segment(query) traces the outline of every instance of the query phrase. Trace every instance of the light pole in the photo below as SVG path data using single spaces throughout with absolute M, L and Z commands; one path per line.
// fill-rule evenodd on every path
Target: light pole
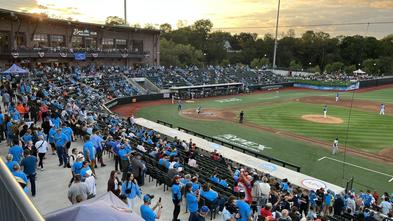
M 126 1 L 128 0 L 124 0 L 124 20 L 125 26 L 127 23 L 127 5 Z
M 273 69 L 277 68 L 276 67 L 276 59 L 277 51 L 278 39 L 277 41 L 278 33 L 278 26 L 279 22 L 280 8 L 280 0 L 278 0 L 278 6 L 277 13 L 276 26 L 275 37 L 274 50 L 273 65 Z

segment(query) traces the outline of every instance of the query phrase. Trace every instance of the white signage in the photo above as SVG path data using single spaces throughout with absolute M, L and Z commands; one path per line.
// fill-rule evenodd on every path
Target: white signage
M 321 188 L 326 188 L 326 184 L 318 180 L 312 179 L 305 179 L 301 181 L 302 185 L 303 185 L 309 189 L 317 190 Z
M 216 102 L 222 103 L 237 102 L 243 101 L 241 99 L 237 98 L 232 98 L 228 99 L 216 100 Z
M 226 134 L 222 135 L 214 136 L 214 138 L 243 148 L 246 149 L 253 151 L 258 151 L 258 152 L 262 151 L 266 149 L 272 149 L 271 147 L 267 147 L 267 146 L 250 141 L 240 138 L 235 135 L 231 134 Z
M 86 29 L 82 30 L 77 28 L 74 28 L 73 33 L 73 35 L 78 36 L 97 36 L 97 32 L 93 32 Z

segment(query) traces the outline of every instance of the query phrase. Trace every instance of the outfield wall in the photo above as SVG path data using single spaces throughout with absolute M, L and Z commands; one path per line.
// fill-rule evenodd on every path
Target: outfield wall
M 301 88 L 305 88 L 317 90 L 325 90 L 330 91 L 328 90 L 339 91 L 347 91 L 356 90 L 360 88 L 359 85 L 361 84 L 358 82 L 356 83 L 355 83 L 345 87 L 335 86 L 319 86 L 307 84 L 298 83 L 294 83 L 293 86 L 294 87 Z
M 384 77 L 384 78 L 369 80 L 360 81 L 359 83 L 360 83 L 359 87 L 361 88 L 372 87 L 380 86 L 388 84 L 393 84 L 393 77 Z
M 118 105 L 128 104 L 133 103 L 145 101 L 151 101 L 165 99 L 169 99 L 170 97 L 170 93 L 163 93 L 159 94 L 153 94 L 134 96 L 124 97 L 116 98 L 104 104 L 109 109 L 110 109 Z

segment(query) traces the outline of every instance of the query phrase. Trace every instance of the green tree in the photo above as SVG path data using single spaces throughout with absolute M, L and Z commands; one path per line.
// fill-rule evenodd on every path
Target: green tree
M 377 75 L 381 74 L 379 73 L 381 69 L 381 63 L 379 59 L 367 59 L 363 61 L 362 65 L 364 69 L 364 71 L 368 74 L 373 75 Z
M 300 70 L 302 69 L 302 65 L 297 61 L 296 60 L 292 60 L 289 65 L 289 68 L 292 70 Z
M 350 66 L 346 66 L 344 69 L 345 73 L 348 74 L 352 74 L 356 69 L 356 65 L 348 65 Z
M 342 72 L 344 69 L 344 63 L 340 62 L 334 62 L 334 63 L 326 65 L 325 70 L 326 73 L 330 74 Z
M 126 24 L 126 23 L 123 18 L 121 18 L 117 16 L 108 16 L 106 19 L 105 24 L 108 25 L 121 25 Z
M 321 73 L 320 67 L 317 65 L 316 66 L 308 68 L 307 71 L 311 73 Z
M 155 30 L 156 29 L 154 25 L 150 23 L 148 23 L 144 25 L 144 29 L 153 30 Z
M 160 25 L 160 30 L 165 33 L 168 33 L 172 31 L 172 27 L 169 23 L 165 23 Z
M 161 59 L 161 61 L 162 65 L 169 66 L 180 66 L 182 67 L 192 65 L 196 65 L 201 66 L 202 64 L 203 59 L 203 55 L 202 51 L 196 49 L 190 45 L 178 44 L 175 43 L 171 41 L 165 40 L 167 39 L 162 39 L 160 43 Z
M 260 68 L 264 66 L 268 66 L 270 63 L 269 64 L 269 59 L 265 57 L 261 58 L 254 58 L 251 62 L 250 66 L 254 68 Z

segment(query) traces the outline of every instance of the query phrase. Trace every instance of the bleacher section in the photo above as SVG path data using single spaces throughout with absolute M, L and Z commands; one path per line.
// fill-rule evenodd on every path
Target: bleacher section
M 213 152 L 214 150 L 218 150 L 223 157 L 227 159 L 236 159 L 236 162 L 247 167 L 252 168 L 256 170 L 261 172 L 268 173 L 274 177 L 282 180 L 286 178 L 290 180 L 292 184 L 309 190 L 313 190 L 318 189 L 322 187 L 326 189 L 330 189 L 336 193 L 341 193 L 345 191 L 345 189 L 336 185 L 328 183 L 324 181 L 299 173 L 277 165 L 272 164 L 268 162 L 231 149 L 226 147 L 203 139 L 169 127 L 141 118 L 137 118 L 136 121 L 137 124 L 147 128 L 151 128 L 160 133 L 170 137 L 176 137 L 182 140 L 187 140 L 192 139 L 193 141 L 199 148 L 209 152 Z

